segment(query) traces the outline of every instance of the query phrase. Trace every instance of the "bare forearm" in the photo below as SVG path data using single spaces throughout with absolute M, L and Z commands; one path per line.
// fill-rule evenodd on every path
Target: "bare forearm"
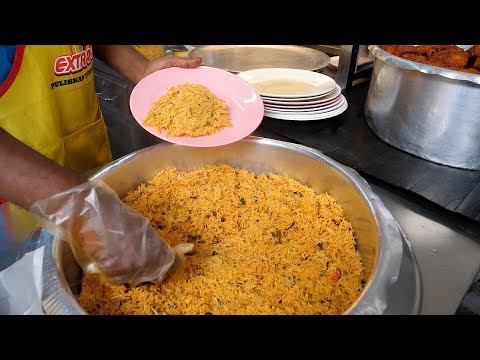
M 0 198 L 7 200 L 27 209 L 36 201 L 47 198 L 59 192 L 75 187 L 86 181 L 86 179 L 60 166 L 22 143 L 0 128 Z
M 149 62 L 146 58 L 129 45 L 95 45 L 93 50 L 95 56 L 109 65 L 114 69 L 135 83 L 138 83 L 144 76 L 146 68 Z

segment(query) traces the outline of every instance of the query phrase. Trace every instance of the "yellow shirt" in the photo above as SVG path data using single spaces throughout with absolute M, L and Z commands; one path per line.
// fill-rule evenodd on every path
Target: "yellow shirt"
M 92 50 L 91 45 L 18 45 L 16 51 L 12 69 L 0 87 L 0 126 L 17 139 L 61 165 L 78 173 L 82 173 L 109 162 L 112 160 L 106 127 L 99 105 L 94 86 Z

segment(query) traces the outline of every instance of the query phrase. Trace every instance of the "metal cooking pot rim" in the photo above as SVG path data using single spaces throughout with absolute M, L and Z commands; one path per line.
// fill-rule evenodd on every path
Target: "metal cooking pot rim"
M 376 267 L 373 271 L 371 280 L 361 295 L 344 314 L 357 315 L 367 315 L 382 314 L 388 305 L 388 299 L 391 287 L 398 279 L 403 251 L 402 237 L 398 226 L 393 216 L 363 177 L 356 171 L 330 158 L 318 150 L 305 146 L 282 141 L 258 137 L 250 136 L 240 142 L 258 143 L 273 147 L 278 147 L 303 154 L 316 160 L 333 169 L 343 176 L 366 202 L 376 221 L 381 243 Z M 42 304 L 46 314 L 73 314 L 77 315 L 86 313 L 79 305 L 66 283 L 65 274 L 60 273 L 58 266 L 58 243 L 64 240 L 57 238 L 47 244 L 45 251 L 43 270 L 43 295 Z M 98 178 L 113 168 L 145 153 L 167 146 L 179 146 L 166 143 L 162 143 L 136 151 L 112 162 L 99 170 L 88 179 Z
M 390 54 L 378 45 L 369 45 L 368 49 L 375 57 L 375 58 L 407 70 L 416 70 L 428 74 L 439 75 L 454 80 L 459 80 L 471 82 L 480 85 L 480 75 L 447 69 L 412 61 Z

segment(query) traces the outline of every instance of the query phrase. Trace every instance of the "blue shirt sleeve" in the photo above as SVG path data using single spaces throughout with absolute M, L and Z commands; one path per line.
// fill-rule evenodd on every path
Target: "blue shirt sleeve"
M 11 69 L 13 62 L 15 54 L 16 49 L 16 45 L 0 45 L 0 85 L 1 85 L 8 75 Z

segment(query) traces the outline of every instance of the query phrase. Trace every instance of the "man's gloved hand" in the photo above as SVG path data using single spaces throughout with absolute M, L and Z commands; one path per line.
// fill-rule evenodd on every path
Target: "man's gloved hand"
M 108 281 L 112 283 L 127 283 L 133 285 L 145 282 L 161 282 L 171 267 L 173 271 L 180 269 L 184 253 L 192 250 L 193 244 L 182 244 L 177 251 L 172 249 L 156 232 L 149 224 L 149 220 L 137 213 L 121 201 L 116 193 L 101 180 L 93 180 L 44 200 L 36 201 L 30 209 L 31 212 L 47 219 L 51 222 L 45 225 L 50 232 L 58 232 L 60 226 L 61 236 L 70 243 L 72 250 L 77 261 L 85 273 L 99 273 Z M 51 223 L 58 226 L 52 228 Z

